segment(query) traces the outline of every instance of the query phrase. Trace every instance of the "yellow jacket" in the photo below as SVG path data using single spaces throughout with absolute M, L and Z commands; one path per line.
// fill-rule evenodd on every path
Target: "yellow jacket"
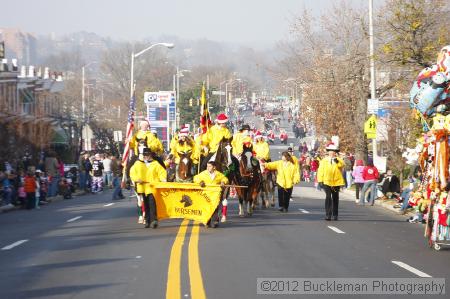
M 134 134 L 130 141 L 130 146 L 134 151 L 137 156 L 138 154 L 138 150 L 139 144 L 138 139 L 143 139 L 147 138 L 147 146 L 150 150 L 158 155 L 161 155 L 164 151 L 163 146 L 161 142 L 154 134 L 149 131 L 143 131 L 139 130 L 138 132 Z
M 269 170 L 276 170 L 277 174 L 276 183 L 282 187 L 286 189 L 292 188 L 296 184 L 300 181 L 300 177 L 298 169 L 296 165 L 289 162 L 285 162 L 281 160 L 276 161 L 265 164 L 265 168 Z
M 230 139 L 232 136 L 228 128 L 219 126 L 220 125 L 213 125 L 208 131 L 207 135 L 204 140 L 204 144 L 209 147 L 209 151 L 210 153 L 214 153 L 217 151 L 219 144 L 223 138 Z
M 222 183 L 227 184 L 229 179 L 220 172 L 216 170 L 215 175 L 212 179 L 208 170 L 205 170 L 200 173 L 199 174 L 194 176 L 193 181 L 195 183 L 199 183 L 203 181 L 206 185 L 218 185 Z
M 191 151 L 191 156 L 190 156 L 194 164 L 198 164 L 199 162 L 200 151 L 196 143 L 192 140 L 191 139 L 190 143 L 186 141 L 182 144 L 179 143 L 181 142 L 175 142 L 171 147 L 171 153 L 175 158 L 175 164 L 179 164 L 180 160 L 179 153 L 185 153 L 189 151 Z
M 232 144 L 231 142 L 232 148 L 232 154 L 236 156 L 238 156 L 242 154 L 243 150 L 243 146 L 244 142 L 252 142 L 251 138 L 247 135 L 245 135 L 241 132 L 237 132 L 233 137 Z
M 300 173 L 300 165 L 297 157 L 293 155 L 291 155 L 292 158 L 296 167 L 296 172 L 299 173 Z
M 266 161 L 270 159 L 270 152 L 269 145 L 266 141 L 262 140 L 264 141 L 257 141 L 253 146 L 253 150 L 255 151 L 257 160 L 258 159 L 262 159 L 266 160 Z
M 345 165 L 344 161 L 340 158 L 336 158 L 338 162 L 336 163 L 331 163 L 331 158 L 327 157 L 320 161 L 320 162 L 317 174 L 317 179 L 318 183 L 322 183 L 326 185 L 335 187 L 336 186 L 344 186 L 344 179 L 342 175 L 342 170 Z
M 131 180 L 135 183 L 138 195 L 139 194 L 146 194 L 146 184 L 144 183 L 136 183 L 136 181 L 140 180 L 146 183 L 146 179 L 147 167 L 145 162 L 140 160 L 137 160 L 130 169 L 130 176 Z
M 150 194 L 154 193 L 155 190 L 153 185 L 159 182 L 165 182 L 167 179 L 167 173 L 165 169 L 160 165 L 158 161 L 154 160 L 148 164 L 147 165 L 146 180 L 144 181 L 148 182 L 146 190 L 146 194 Z
M 170 146 L 169 146 L 171 150 L 172 150 L 172 149 L 178 141 L 178 134 L 174 134 L 174 135 L 171 140 L 170 142 Z

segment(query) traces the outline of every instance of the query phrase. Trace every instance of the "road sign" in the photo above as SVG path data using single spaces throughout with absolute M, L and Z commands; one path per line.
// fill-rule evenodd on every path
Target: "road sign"
M 368 139 L 376 139 L 377 127 L 377 119 L 375 115 L 373 115 L 365 122 L 364 127 L 364 132 L 367 136 Z
M 220 95 L 224 96 L 227 94 L 223 91 L 212 91 L 212 95 L 219 95 L 220 97 Z
M 368 99 L 367 102 L 367 113 L 370 114 L 378 115 L 379 105 L 379 100 L 377 99 Z
M 118 131 L 114 131 L 114 141 L 117 142 L 121 142 L 122 140 L 122 131 L 120 130 Z

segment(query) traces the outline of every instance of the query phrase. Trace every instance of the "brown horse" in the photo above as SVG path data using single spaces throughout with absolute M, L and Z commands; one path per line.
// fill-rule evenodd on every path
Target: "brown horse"
M 176 168 L 176 182 L 192 182 L 193 180 L 193 175 L 192 170 L 193 166 L 193 162 L 191 158 L 192 151 L 190 150 L 186 152 L 184 152 L 178 153 L 179 159 L 180 159 L 179 163 Z
M 239 188 L 238 187 L 236 191 L 239 199 L 239 215 L 244 216 L 246 215 L 251 216 L 253 212 L 253 205 L 256 203 L 261 186 L 262 181 L 259 163 L 257 159 L 253 158 L 252 146 L 244 146 L 244 150 L 240 157 L 239 166 L 240 180 L 239 184 L 248 187 L 246 188 Z
M 262 177 L 261 192 L 262 206 L 266 208 L 270 206 L 274 207 L 275 205 L 275 187 L 276 183 L 275 182 L 274 174 L 273 172 L 269 172 L 262 169 L 261 168 Z M 271 197 L 271 202 L 269 205 L 269 201 Z

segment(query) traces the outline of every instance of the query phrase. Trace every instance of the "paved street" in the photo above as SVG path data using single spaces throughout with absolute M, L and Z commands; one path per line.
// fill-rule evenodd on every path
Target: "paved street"
M 404 218 L 378 207 L 359 207 L 347 194 L 341 193 L 340 221 L 324 222 L 323 193 L 304 183 L 295 188 L 289 213 L 281 214 L 275 209 L 257 210 L 251 218 L 237 217 L 237 201 L 231 200 L 229 221 L 216 229 L 209 229 L 192 222 L 177 220 L 163 221 L 157 230 L 146 229 L 136 223 L 136 209 L 133 198 L 112 202 L 110 190 L 98 196 L 85 196 L 53 203 L 38 210 L 20 210 L 0 215 L 0 262 L 0 298 L 203 298 L 258 298 L 255 281 L 259 277 L 360 277 L 413 278 L 427 275 L 438 278 L 449 278 L 450 250 L 435 251 L 428 249 L 423 234 L 423 225 L 406 223 Z M 272 150 L 275 156 L 284 148 L 277 145 Z M 401 262 L 401 267 L 393 262 Z

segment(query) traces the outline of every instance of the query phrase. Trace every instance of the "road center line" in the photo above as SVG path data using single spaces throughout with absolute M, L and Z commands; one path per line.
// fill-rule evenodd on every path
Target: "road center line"
M 114 205 L 114 203 L 107 203 L 109 204 L 105 204 L 104 207 L 108 207 Z
M 1 250 L 9 250 L 24 243 L 28 241 L 26 238 L 25 240 L 21 240 L 13 243 L 2 248 Z
M 400 261 L 390 261 L 394 264 L 415 274 L 420 277 L 433 277 L 428 274 L 421 271 Z
M 305 214 L 309 214 L 310 212 L 306 210 L 302 209 L 297 209 L 300 211 Z
M 78 216 L 76 217 L 75 217 L 66 221 L 69 223 L 75 221 L 81 218 L 82 218 L 82 216 Z
M 198 245 L 199 239 L 199 232 L 200 228 L 198 222 L 195 222 L 192 228 L 191 235 L 189 243 L 188 256 L 188 261 L 190 281 L 191 298 L 196 299 L 205 299 L 206 297 L 203 282 L 199 259 Z
M 328 226 L 328 228 L 329 228 L 337 233 L 341 234 L 345 234 L 345 232 L 333 226 Z
M 166 299 L 181 299 L 181 273 L 181 261 L 182 249 L 189 221 L 190 220 L 184 219 L 181 224 L 172 247 L 170 257 L 168 269 L 167 285 L 166 290 Z

